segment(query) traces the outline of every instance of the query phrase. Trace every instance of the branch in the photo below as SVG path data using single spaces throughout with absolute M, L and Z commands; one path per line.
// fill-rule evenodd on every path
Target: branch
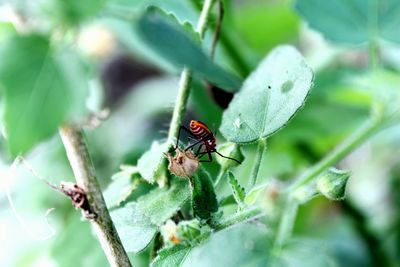
M 179 128 L 182 123 L 182 121 L 186 108 L 187 102 L 189 97 L 192 77 L 192 75 L 189 69 L 185 67 L 182 72 L 179 84 L 178 94 L 172 117 L 169 131 L 168 136 L 168 144 L 172 147 L 176 138 L 178 134 Z M 212 6 L 215 0 L 205 0 L 199 19 L 196 30 L 199 33 L 201 40 L 204 36 L 205 32 Z
M 95 231 L 104 252 L 109 262 L 110 266 L 115 267 L 130 267 L 131 264 L 110 216 L 99 185 L 94 173 L 94 168 L 89 154 L 87 149 L 82 130 L 69 125 L 64 125 L 59 131 L 71 166 L 77 183 L 85 192 L 91 209 L 96 215 L 94 219 L 90 221 Z

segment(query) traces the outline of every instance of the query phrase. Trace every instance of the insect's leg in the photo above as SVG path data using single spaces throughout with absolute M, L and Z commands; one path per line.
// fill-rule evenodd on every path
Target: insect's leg
M 198 147 L 198 148 L 195 154 L 196 158 L 198 156 L 200 152 L 202 147 L 206 145 L 202 144 Z
M 178 133 L 178 135 L 176 143 L 175 150 L 178 148 L 180 137 L 181 134 L 181 130 L 184 130 L 192 136 L 194 136 L 195 137 L 191 131 L 187 128 L 184 126 L 180 126 Z
M 223 155 L 217 151 L 215 150 L 211 151 L 214 152 L 218 154 L 220 156 L 224 158 L 232 160 L 238 163 L 239 164 L 241 164 L 241 162 L 233 158 L 228 157 Z
M 207 151 L 206 153 L 208 154 L 208 160 L 200 160 L 200 162 L 212 162 L 213 158 L 212 157 L 211 151 Z
M 205 142 L 203 141 L 207 140 L 208 137 L 207 136 L 199 140 L 185 148 L 185 152 L 186 151 L 190 149 L 200 143 Z

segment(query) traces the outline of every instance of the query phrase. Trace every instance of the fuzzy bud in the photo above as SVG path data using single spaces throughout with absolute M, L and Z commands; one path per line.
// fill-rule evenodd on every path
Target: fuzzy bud
M 218 147 L 218 152 L 225 156 L 236 159 L 237 161 L 242 162 L 243 162 L 244 158 L 245 158 L 242 152 L 242 150 L 237 144 L 228 142 L 223 144 Z M 233 167 L 235 167 L 239 165 L 236 161 L 218 156 L 217 155 L 217 160 L 220 165 L 225 169 L 229 169 Z
M 316 186 L 318 191 L 327 198 L 331 200 L 343 200 L 345 197 L 345 191 L 347 182 L 350 176 L 350 172 L 348 171 L 339 170 L 335 168 L 330 168 L 317 179 Z

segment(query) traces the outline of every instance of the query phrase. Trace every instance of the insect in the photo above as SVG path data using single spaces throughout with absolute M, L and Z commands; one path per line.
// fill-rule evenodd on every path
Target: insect
M 194 120 L 190 121 L 189 129 L 184 126 L 180 126 L 178 134 L 178 137 L 175 149 L 177 149 L 180 138 L 181 130 L 185 130 L 190 136 L 189 138 L 196 142 L 192 143 L 194 144 L 189 144 L 185 149 L 185 151 L 189 150 L 197 145 L 199 145 L 195 154 L 195 156 L 199 159 L 207 154 L 208 156 L 208 160 L 200 160 L 200 162 L 212 162 L 212 154 L 210 153 L 215 153 L 224 158 L 229 159 L 241 164 L 241 162 L 233 158 L 228 157 L 223 155 L 216 150 L 216 136 L 209 128 L 206 124 L 200 121 Z

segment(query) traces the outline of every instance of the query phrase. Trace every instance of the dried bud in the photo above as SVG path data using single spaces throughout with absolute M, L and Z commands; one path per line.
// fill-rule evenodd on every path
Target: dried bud
M 218 151 L 223 155 L 228 157 L 233 158 L 240 162 L 243 162 L 244 158 L 244 156 L 242 152 L 242 150 L 237 144 L 228 142 L 223 144 L 218 147 Z M 235 167 L 239 165 L 236 161 L 229 159 L 217 156 L 217 159 L 218 163 L 223 167 L 221 168 L 229 169 L 233 167 Z
M 83 188 L 79 187 L 77 184 L 69 182 L 62 182 L 60 185 L 59 191 L 65 194 L 66 196 L 70 197 L 75 208 L 79 208 L 83 211 L 86 218 L 89 219 L 95 219 L 98 217 L 97 216 L 92 209 L 89 203 L 86 193 Z
M 195 156 L 191 150 L 185 151 L 178 148 L 176 151 L 176 155 L 174 157 L 170 154 L 165 154 L 168 158 L 169 162 L 168 169 L 174 174 L 179 177 L 184 177 L 191 178 L 193 175 L 197 170 L 199 166 L 199 161 Z
M 160 227 L 160 232 L 162 236 L 165 243 L 171 243 L 174 245 L 179 244 L 181 241 L 182 240 L 178 237 L 177 226 L 174 221 L 170 220 L 168 220 L 165 224 Z
M 344 199 L 346 186 L 348 179 L 350 176 L 350 171 L 345 171 L 339 170 L 335 168 L 330 168 L 317 179 L 317 190 L 323 195 L 327 198 L 331 200 L 340 200 Z

